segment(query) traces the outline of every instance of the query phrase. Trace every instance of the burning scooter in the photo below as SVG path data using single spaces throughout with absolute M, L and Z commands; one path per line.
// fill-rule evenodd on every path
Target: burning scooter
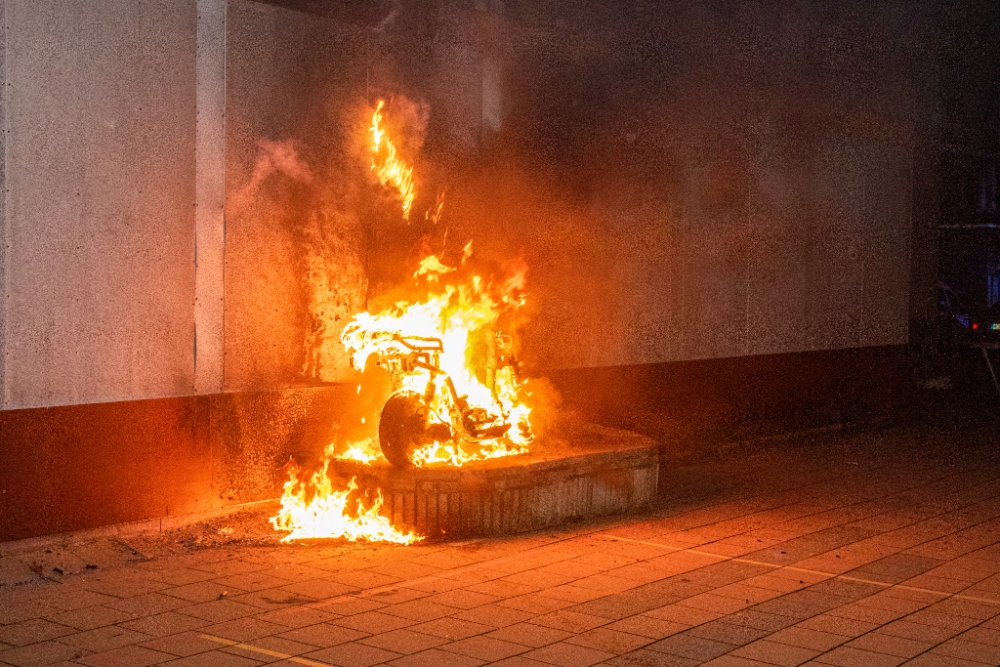
M 441 338 L 414 336 L 386 333 L 376 346 L 379 350 L 373 361 L 388 370 L 392 378 L 394 390 L 381 410 L 378 433 L 381 449 L 386 459 L 395 466 L 409 466 L 414 452 L 436 444 L 451 443 L 466 451 L 481 448 L 485 443 L 494 446 L 515 426 L 498 393 L 497 374 L 506 369 L 519 379 L 518 362 L 512 350 L 512 337 L 498 331 L 490 340 L 485 382 L 492 395 L 492 405 L 485 407 L 470 404 L 467 395 L 460 395 L 450 374 L 441 368 L 440 358 L 444 350 Z M 520 436 L 530 438 L 530 428 L 525 421 L 516 425 Z

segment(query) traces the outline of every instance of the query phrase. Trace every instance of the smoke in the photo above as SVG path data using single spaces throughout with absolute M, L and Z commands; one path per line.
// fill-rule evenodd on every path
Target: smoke
M 292 140 L 276 141 L 261 139 L 257 143 L 259 153 L 248 183 L 234 195 L 230 196 L 227 206 L 230 214 L 239 215 L 243 213 L 260 198 L 263 185 L 268 178 L 277 173 L 300 183 L 310 184 L 314 177 L 309 167 L 299 156 Z

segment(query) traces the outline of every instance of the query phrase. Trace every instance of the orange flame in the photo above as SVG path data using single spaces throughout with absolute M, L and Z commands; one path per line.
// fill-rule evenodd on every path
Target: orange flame
M 438 462 L 456 466 L 470 461 L 525 453 L 533 440 L 529 419 L 531 410 L 522 402 L 521 384 L 510 365 L 497 369 L 491 375 L 486 371 L 482 343 L 495 335 L 500 320 L 523 306 L 524 272 L 515 273 L 498 286 L 477 275 L 457 283 L 441 284 L 442 278 L 457 271 L 432 255 L 422 261 L 415 277 L 437 287 L 437 291 L 415 303 L 400 302 L 379 314 L 359 313 L 344 329 L 341 339 L 356 369 L 363 370 L 371 357 L 390 355 L 399 350 L 399 344 L 393 335 L 440 339 L 444 345 L 439 360 L 441 369 L 451 378 L 458 393 L 471 408 L 479 408 L 501 414 L 512 427 L 504 436 L 464 447 L 451 443 L 431 443 L 415 451 L 410 460 L 417 467 Z M 437 392 L 428 408 L 433 423 L 448 424 L 453 399 L 446 391 Z M 417 367 L 399 380 L 402 388 L 422 394 L 430 378 L 429 371 Z
M 417 392 L 426 403 L 428 424 L 445 426 L 444 432 L 455 433 L 453 441 L 433 441 L 413 451 L 409 460 L 413 466 L 462 466 L 468 462 L 526 453 L 534 439 L 530 422 L 531 410 L 523 401 L 523 389 L 513 358 L 511 331 L 501 333 L 524 303 L 525 271 L 517 271 L 497 282 L 466 268 L 473 249 L 471 242 L 465 246 L 457 267 L 445 263 L 439 255 L 424 256 L 413 275 L 420 298 L 398 302 L 378 313 L 359 312 L 344 328 L 340 339 L 355 369 L 364 370 L 370 358 L 380 359 L 405 354 L 399 339 L 411 337 L 440 341 L 433 368 L 417 366 L 395 369 L 395 389 Z M 356 496 L 358 485 L 353 477 L 346 489 L 336 488 L 327 473 L 331 462 L 341 460 L 369 464 L 385 461 L 376 436 L 325 448 L 323 468 L 305 479 L 294 465 L 290 465 L 279 512 L 271 521 L 276 530 L 288 532 L 282 542 L 309 538 L 338 537 L 410 544 L 423 538 L 396 528 L 380 513 L 383 503 L 381 490 L 368 508 Z M 384 101 L 378 102 L 369 131 L 372 141 L 372 169 L 382 186 L 394 189 L 401 198 L 404 217 L 408 218 L 414 199 L 413 168 L 397 158 L 397 151 L 382 125 Z M 472 413 L 500 422 L 505 431 L 489 431 L 490 437 L 460 437 L 455 415 Z M 454 385 L 454 394 L 428 382 L 443 375 Z M 424 217 L 437 224 L 444 202 L 440 196 L 433 212 Z M 379 415 L 365 415 L 360 423 L 375 423 Z M 433 386 L 438 389 L 427 399 Z
M 371 169 L 377 177 L 381 185 L 385 187 L 391 187 L 397 191 L 402 203 L 402 210 L 404 218 L 408 220 L 410 212 L 415 196 L 415 191 L 413 177 L 413 168 L 397 157 L 397 149 L 382 126 L 383 116 L 381 112 L 385 104 L 383 100 L 379 100 L 372 118 L 372 123 L 369 131 L 372 139 L 372 160 Z
M 307 483 L 299 479 L 297 467 L 290 466 L 290 479 L 285 483 L 280 512 L 269 520 L 276 531 L 290 531 L 280 540 L 287 543 L 294 540 L 324 538 L 344 538 L 351 541 L 364 540 L 410 544 L 424 539 L 411 532 L 403 532 L 393 527 L 390 521 L 379 513 L 383 503 L 383 498 L 380 490 L 371 507 L 366 508 L 359 497 L 353 504 L 350 497 L 358 488 L 355 477 L 351 479 L 346 490 L 336 489 L 327 474 L 329 459 L 320 471 L 313 474 Z

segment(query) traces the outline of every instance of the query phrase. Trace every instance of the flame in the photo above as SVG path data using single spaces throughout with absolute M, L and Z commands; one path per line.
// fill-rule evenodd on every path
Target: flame
M 371 506 L 366 508 L 359 497 L 352 504 L 351 497 L 359 488 L 353 476 L 345 490 L 336 490 L 327 474 L 329 459 L 320 471 L 313 474 L 307 483 L 299 478 L 299 468 L 289 465 L 290 479 L 285 483 L 280 512 L 269 520 L 276 531 L 290 531 L 280 540 L 287 543 L 293 540 L 323 538 L 344 538 L 351 541 L 364 540 L 410 544 L 424 539 L 411 532 L 403 532 L 393 527 L 389 519 L 379 514 L 384 501 L 380 490 Z
M 391 187 L 397 191 L 402 203 L 402 210 L 404 218 L 408 219 L 415 196 L 415 191 L 413 177 L 413 167 L 407 164 L 397 156 L 397 150 L 382 126 L 384 100 L 379 100 L 372 118 L 372 123 L 370 128 L 372 157 L 371 169 L 377 177 L 381 185 L 385 187 Z
M 456 466 L 471 461 L 525 453 L 533 440 L 530 424 L 530 410 L 522 400 L 521 382 L 510 365 L 497 369 L 490 376 L 483 371 L 487 361 L 481 347 L 497 333 L 500 321 L 511 316 L 524 304 L 523 287 L 525 283 L 523 271 L 517 272 L 498 285 L 474 274 L 464 280 L 446 281 L 458 269 L 446 265 L 436 255 L 423 259 L 415 275 L 418 285 L 435 288 L 429 296 L 416 302 L 398 302 L 379 314 L 360 313 L 344 328 L 341 338 L 355 368 L 362 371 L 374 355 L 375 359 L 402 351 L 397 336 L 442 340 L 438 367 L 451 378 L 457 393 L 472 410 L 478 408 L 501 416 L 513 427 L 503 436 L 476 443 L 430 443 L 415 451 L 410 460 L 416 466 L 440 463 Z M 453 398 L 447 391 L 437 391 L 428 407 L 432 423 L 447 424 L 454 409 Z M 398 381 L 400 388 L 422 394 L 432 376 L 430 371 L 418 368 L 404 374 Z M 465 258 L 472 249 L 467 245 Z
M 370 361 L 386 362 L 393 377 L 394 390 L 415 392 L 427 410 L 428 433 L 436 426 L 434 439 L 409 454 L 412 466 L 462 466 L 470 462 L 526 453 L 533 441 L 530 408 L 524 403 L 524 388 L 517 371 L 512 334 L 517 312 L 525 304 L 526 271 L 520 268 L 498 279 L 470 269 L 471 241 L 463 249 L 456 266 L 446 262 L 443 255 L 427 254 L 412 274 L 414 299 L 396 302 L 377 312 L 358 312 L 342 331 L 340 340 L 354 368 L 363 372 Z M 351 461 L 366 465 L 387 464 L 376 435 L 350 442 L 330 444 L 325 450 L 322 468 L 307 478 L 294 464 L 289 464 L 289 481 L 285 484 L 279 513 L 270 520 L 276 530 L 288 532 L 282 542 L 307 538 L 338 537 L 410 544 L 423 538 L 397 529 L 380 513 L 383 503 L 381 491 L 367 508 L 361 501 L 355 477 L 345 488 L 336 488 L 327 473 L 332 461 Z M 413 169 L 397 157 L 397 151 L 382 125 L 384 101 L 378 101 L 369 131 L 372 141 L 372 170 L 382 185 L 395 190 L 401 198 L 404 217 L 408 218 L 414 198 Z M 407 341 L 422 341 L 433 347 L 429 362 L 412 363 L 414 349 Z M 443 196 L 439 196 L 435 209 L 424 217 L 437 225 L 443 206 Z M 379 414 L 362 415 L 360 424 L 379 424 Z
M 378 448 L 377 438 L 367 438 L 358 442 L 350 443 L 345 451 L 338 453 L 336 445 L 331 445 L 326 448 L 325 454 L 327 459 L 362 462 L 367 464 L 383 458 Z

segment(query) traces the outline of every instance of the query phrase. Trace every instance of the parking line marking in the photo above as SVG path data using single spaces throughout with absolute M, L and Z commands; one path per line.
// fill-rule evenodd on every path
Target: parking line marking
M 233 648 L 237 648 L 270 656 L 314 667 L 331 667 L 330 663 L 324 663 L 308 659 L 290 655 L 251 645 L 207 634 L 200 634 L 201 638 L 219 643 Z

